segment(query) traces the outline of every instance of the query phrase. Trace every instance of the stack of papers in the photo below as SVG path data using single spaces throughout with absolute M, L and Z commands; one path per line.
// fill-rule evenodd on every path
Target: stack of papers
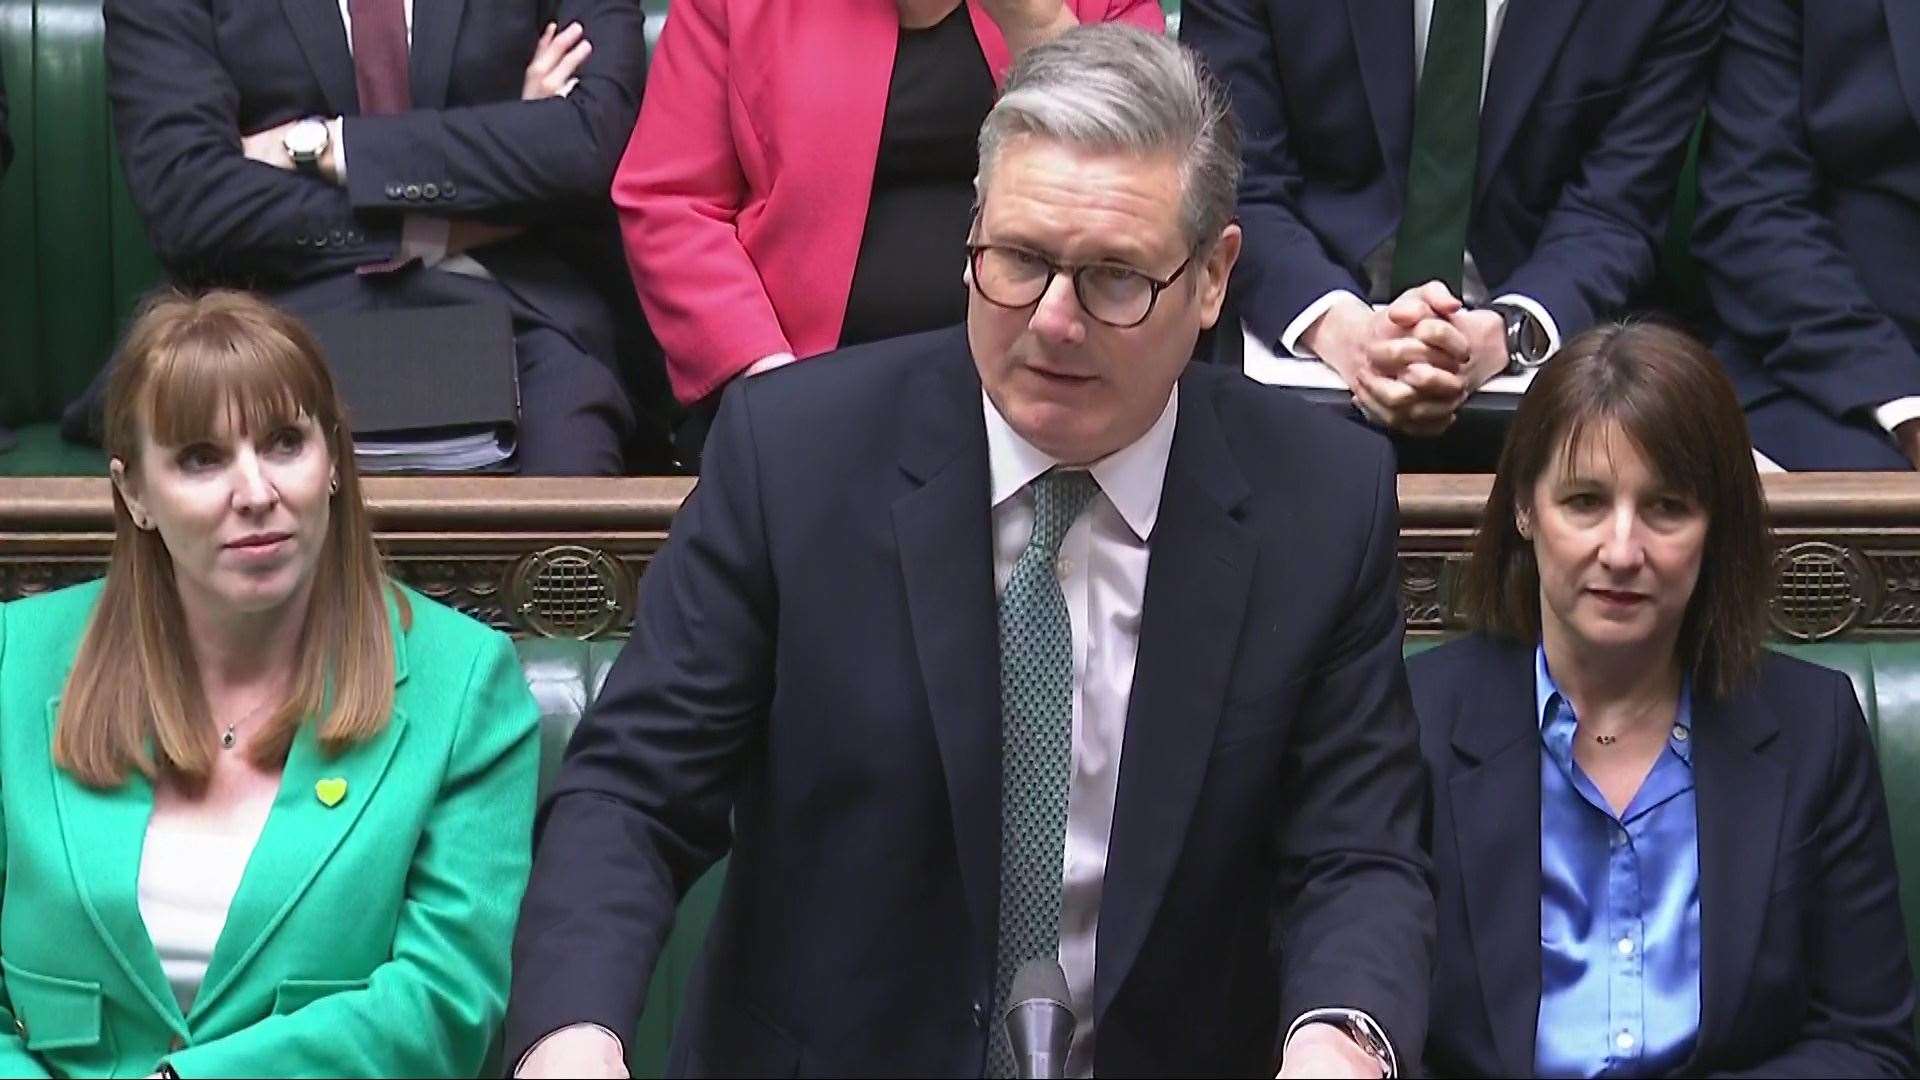
M 494 469 L 510 458 L 514 450 L 514 441 L 503 433 L 472 432 L 433 437 L 408 438 L 402 433 L 385 433 L 375 436 L 355 436 L 354 457 L 362 473 L 421 472 L 453 473 Z

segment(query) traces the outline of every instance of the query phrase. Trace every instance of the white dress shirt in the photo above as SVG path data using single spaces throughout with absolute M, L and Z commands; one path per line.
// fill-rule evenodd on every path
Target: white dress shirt
M 1336 303 L 1344 298 L 1363 299 L 1350 290 L 1336 289 L 1318 298 L 1290 322 L 1281 335 L 1279 344 L 1284 351 L 1298 357 L 1313 357 L 1312 353 L 1301 346 L 1299 339 Z M 1485 0 L 1487 8 L 1481 91 L 1483 103 L 1496 45 L 1510 0 Z M 1540 322 L 1547 335 L 1549 355 L 1560 348 L 1562 341 L 1557 323 L 1549 312 L 1536 299 L 1517 293 L 1509 293 L 1496 298 L 1494 302 L 1519 306 Z M 1423 71 L 1434 0 L 1414 0 L 1413 9 L 1414 78 L 1416 88 Z M 1377 292 L 1384 289 L 1391 272 L 1391 239 L 1365 259 L 1365 268 L 1370 278 L 1369 284 Z M 1470 252 L 1466 255 L 1462 287 L 1463 298 L 1472 304 L 1484 301 L 1487 294 L 1486 285 Z
M 1077 1022 L 1067 1065 L 1068 1076 L 1090 1077 L 1095 1036 L 1092 1009 L 1098 925 L 1126 724 L 1138 650 L 1152 535 L 1157 519 L 1178 412 L 1177 385 L 1158 419 L 1141 438 L 1087 467 L 1099 490 L 1064 535 L 1054 566 L 1070 618 L 1072 643 L 1071 764 L 1062 872 L 1062 906 L 1058 955 Z M 1004 589 L 1034 527 L 1034 495 L 1031 482 L 1060 464 L 1016 433 L 982 393 L 988 449 L 996 595 Z M 1287 1039 L 1307 1022 L 1339 1019 L 1350 1012 L 1377 1029 L 1377 1024 L 1362 1012 L 1319 1008 L 1292 1020 Z
M 1097 928 L 1124 733 L 1137 653 L 1152 531 L 1156 522 L 1177 415 L 1177 386 L 1157 422 L 1138 440 L 1088 467 L 1099 489 L 1062 540 L 1055 567 L 1070 618 L 1072 635 L 1072 757 L 1064 854 L 1059 959 L 1067 980 L 1077 1025 L 1068 1064 L 1069 1075 L 1090 1075 L 1092 1044 L 1092 1008 Z M 1034 516 L 1033 480 L 1059 464 L 1014 431 L 983 393 L 989 461 L 996 594 L 1003 591 L 1017 559 L 1031 538 Z
M 270 789 L 216 820 L 187 812 L 154 811 L 146 831 L 137 880 L 137 901 L 140 914 L 169 984 L 183 1013 L 189 1012 L 206 971 L 248 863 L 270 813 L 277 791 Z
M 399 257 L 419 260 L 423 266 L 490 280 L 492 275 L 476 260 L 465 254 L 447 255 L 451 223 L 446 217 L 410 212 L 403 217 Z M 329 140 L 334 152 L 336 168 L 343 182 L 347 174 L 347 151 L 344 138 L 344 124 L 339 117 L 329 121 Z M 352 47 L 350 0 L 337 0 L 350 56 Z M 414 0 L 403 0 L 403 11 L 410 49 Z

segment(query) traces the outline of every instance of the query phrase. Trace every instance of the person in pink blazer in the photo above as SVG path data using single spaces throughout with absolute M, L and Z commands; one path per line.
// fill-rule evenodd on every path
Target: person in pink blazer
M 673 392 L 684 405 L 710 404 L 729 380 L 852 343 L 956 323 L 965 314 L 963 271 L 977 129 L 1016 54 L 1078 22 L 1121 20 L 1163 31 L 1164 17 L 1156 0 L 675 0 L 655 56 L 637 124 L 612 185 L 626 252 L 641 304 L 666 353 Z

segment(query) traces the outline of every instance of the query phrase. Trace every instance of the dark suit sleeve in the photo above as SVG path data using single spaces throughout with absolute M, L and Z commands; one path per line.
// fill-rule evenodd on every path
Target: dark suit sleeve
M 1728 329 L 1760 350 L 1759 358 L 1776 378 L 1835 417 L 1920 392 L 1920 357 L 1891 320 L 1871 300 L 1821 207 L 1825 184 L 1803 123 L 1802 4 L 1799 0 L 1738 0 L 1731 7 L 1709 108 L 1700 166 L 1700 201 L 1692 248 L 1703 266 L 1715 310 Z
M 1528 257 L 1502 282 L 1488 282 L 1491 295 L 1518 293 L 1540 302 L 1553 317 L 1564 340 L 1600 319 L 1618 314 L 1653 280 L 1686 144 L 1703 107 L 1714 53 L 1720 38 L 1726 0 L 1669 0 L 1665 16 L 1647 39 L 1644 56 L 1613 114 L 1587 150 L 1574 178 L 1563 188 Z M 1524 134 L 1507 153 L 1524 155 L 1529 151 Z M 1573 38 L 1565 48 L 1578 51 L 1582 42 Z
M 1810 1003 L 1803 1026 L 1781 1053 L 1746 1070 L 1715 1075 L 1748 1077 L 1813 1076 L 1909 1077 L 1920 1073 L 1914 1038 L 1915 989 L 1899 895 L 1898 878 L 1884 791 L 1865 720 L 1846 676 L 1835 674 L 1832 681 L 1833 757 L 1824 763 L 1823 816 L 1812 842 L 1809 893 L 1810 911 L 1803 948 Z
M 1430 863 L 1419 844 L 1426 790 L 1417 729 L 1404 671 L 1397 571 L 1396 491 L 1392 459 L 1382 452 L 1372 495 L 1371 534 L 1365 538 L 1364 560 L 1350 592 L 1349 611 L 1304 694 L 1279 784 L 1293 798 L 1275 833 L 1281 867 L 1274 933 L 1281 983 L 1281 1032 L 1304 1012 L 1323 1007 L 1359 1008 L 1385 1028 L 1406 1075 L 1424 1047 L 1435 930 Z
M 633 129 L 646 73 L 644 14 L 637 0 L 562 0 L 555 20 L 561 28 L 580 21 L 593 50 L 578 74 L 579 84 L 566 96 L 530 101 L 508 101 L 387 116 L 345 118 L 342 139 L 347 149 L 347 193 L 352 205 L 363 210 L 415 208 L 388 195 L 389 186 L 455 180 L 456 196 L 434 201 L 432 213 L 447 216 L 483 213 L 496 224 L 533 224 L 568 219 L 584 205 L 606 206 L 614 169 Z M 525 54 L 511 59 L 523 69 L 537 44 L 529 40 Z
M 1242 315 L 1254 332 L 1273 347 L 1294 318 L 1314 302 L 1331 291 L 1350 290 L 1364 297 L 1368 288 L 1334 261 L 1319 239 L 1300 218 L 1296 204 L 1303 181 L 1301 169 L 1289 145 L 1285 97 L 1263 0 L 1185 0 L 1181 8 L 1180 39 L 1200 52 L 1231 93 L 1232 106 L 1242 130 L 1244 168 L 1237 209 L 1246 240 L 1232 280 Z
M 670 539 L 646 574 L 633 634 L 574 740 L 544 813 L 536 859 L 515 942 L 506 1060 L 517 1061 L 534 1041 L 563 1025 L 590 1020 L 621 1034 L 632 1031 L 677 905 L 686 891 L 730 846 L 729 816 L 743 757 L 761 736 L 771 693 L 773 589 L 745 385 L 737 384 L 726 393 L 706 446 L 701 482 L 675 519 Z
M 207 0 L 104 0 L 105 56 L 116 138 L 130 192 L 162 261 L 179 277 L 242 284 L 285 283 L 331 274 L 391 257 L 398 248 L 399 219 L 382 220 L 356 218 L 345 191 L 326 182 L 245 159 L 238 124 L 240 91 L 222 65 Z

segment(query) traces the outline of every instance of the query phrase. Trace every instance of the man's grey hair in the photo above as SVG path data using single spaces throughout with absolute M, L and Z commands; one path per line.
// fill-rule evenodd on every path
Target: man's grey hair
M 1233 216 L 1241 170 L 1240 140 L 1224 88 L 1193 51 L 1165 37 L 1123 24 L 1101 24 L 1075 28 L 1025 52 L 1013 66 L 1003 92 L 984 122 L 979 137 L 978 197 L 983 199 L 999 154 L 1008 142 L 1027 135 L 1093 150 L 1173 155 L 1181 164 L 1182 226 L 1191 245 L 1209 248 Z

